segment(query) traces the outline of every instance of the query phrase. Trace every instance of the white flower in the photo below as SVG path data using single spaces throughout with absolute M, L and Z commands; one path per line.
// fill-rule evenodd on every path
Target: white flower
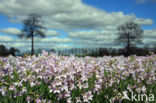
M 142 91 L 140 90 L 142 89 L 138 88 L 135 90 L 139 93 Z
M 65 97 L 70 97 L 70 91 L 66 91 L 68 92 L 65 92 Z
M 113 98 L 109 99 L 109 101 L 110 103 L 114 103 L 114 100 L 116 99 Z
M 142 88 L 143 93 L 144 92 L 146 91 L 146 87 L 144 85 Z
M 123 91 L 123 95 L 125 95 L 121 98 L 124 99 L 130 100 L 130 99 L 127 94 L 127 91 Z
M 79 98 L 81 97 L 76 97 L 76 103 L 82 103 L 81 99 Z
M 5 95 L 6 91 L 6 87 L 1 87 L 0 90 L 3 96 Z
M 28 95 L 26 99 L 27 101 L 27 103 L 30 103 L 32 99 L 29 95 Z
M 60 93 L 60 90 L 57 88 L 52 92 L 56 93 Z
M 22 88 L 22 93 L 27 92 L 27 88 L 25 87 Z
M 88 101 L 92 100 L 92 98 L 93 96 L 91 91 L 89 91 L 84 94 L 83 95 L 83 101 L 86 102 L 90 102 Z
M 51 89 L 50 88 L 49 93 L 52 93 L 54 91 Z
M 14 90 L 14 85 L 10 85 L 9 90 Z
M 72 97 L 68 98 L 67 99 L 67 103 L 72 103 L 71 98 Z
M 16 82 L 14 82 L 14 85 L 20 87 L 24 86 L 22 84 L 23 81 L 18 82 L 20 81 Z
M 63 85 L 61 88 L 61 91 L 65 91 L 63 90 L 68 91 L 68 86 L 67 85 Z
M 32 87 L 37 84 L 33 82 L 30 83 L 31 87 Z
M 83 88 L 88 88 L 88 86 L 89 88 L 88 83 L 84 83 L 86 84 L 83 84 Z
M 41 99 L 38 98 L 34 101 L 37 103 L 42 103 Z

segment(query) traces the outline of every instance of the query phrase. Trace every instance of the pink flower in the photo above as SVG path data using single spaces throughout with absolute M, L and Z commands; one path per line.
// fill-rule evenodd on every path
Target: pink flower
M 146 91 L 146 87 L 144 85 L 142 88 L 143 93 L 144 92 Z
M 9 90 L 14 90 L 14 85 L 10 85 Z
M 28 95 L 26 99 L 27 101 L 27 103 L 30 103 L 32 99 L 29 95 Z
M 27 92 L 27 88 L 25 87 L 22 88 L 22 93 L 23 93 Z
M 6 91 L 6 87 L 2 87 L 1 86 L 0 91 L 2 94 L 4 96 L 7 90 Z
M 76 97 L 76 103 L 82 103 L 81 99 L 79 98 L 81 97 Z
M 86 102 L 90 102 L 88 101 L 92 100 L 93 96 L 91 91 L 89 91 L 84 94 L 83 95 L 83 101 Z
M 36 101 L 34 102 L 38 103 L 42 103 L 41 99 L 38 98 L 34 100 Z
M 70 97 L 72 95 L 70 93 L 72 92 L 68 91 L 66 93 L 65 91 L 65 95 L 64 93 L 65 97 Z

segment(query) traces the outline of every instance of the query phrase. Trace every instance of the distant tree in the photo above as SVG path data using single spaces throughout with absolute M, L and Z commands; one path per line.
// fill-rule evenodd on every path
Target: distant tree
M 99 56 L 109 55 L 109 52 L 107 48 L 100 47 L 99 50 Z
M 0 45 L 0 56 L 8 56 L 10 54 L 9 50 L 4 46 L 6 45 Z
M 51 52 L 55 53 L 56 52 L 55 49 L 54 50 L 52 47 Z
M 3 53 L 6 49 L 7 48 L 3 45 L 0 45 L 0 51 L 3 51 Z
M 0 55 L 4 56 L 6 53 L 6 47 L 4 45 L 0 45 Z
M 116 56 L 117 54 L 117 53 L 116 49 L 112 49 L 111 54 L 112 56 Z
M 31 38 L 32 42 L 32 46 L 31 55 L 35 54 L 34 53 L 34 37 L 37 36 L 41 37 L 45 37 L 45 35 L 43 31 L 45 28 L 43 25 L 42 18 L 41 20 L 41 15 L 37 14 L 33 13 L 35 14 L 30 14 L 28 18 L 27 19 L 23 21 L 23 28 L 20 34 L 19 33 L 19 37 Z
M 20 52 L 18 51 L 20 50 L 13 47 L 11 47 L 9 52 L 11 52 L 8 54 L 12 54 L 10 55 L 15 56 L 16 52 Z
M 73 56 L 74 52 L 74 48 L 71 48 L 71 53 Z
M 142 43 L 141 39 L 142 40 L 143 29 L 142 31 L 141 27 L 136 23 L 132 22 L 128 22 L 124 24 L 119 26 L 117 29 L 118 29 L 118 35 L 119 35 L 117 39 L 118 43 L 125 44 L 126 44 L 125 49 L 126 47 L 126 56 L 129 56 L 130 54 L 130 50 L 131 46 L 136 45 L 136 43 Z
M 154 52 L 156 55 L 156 45 L 154 45 L 153 50 L 154 48 Z
M 76 56 L 78 53 L 78 48 L 74 48 L 75 54 Z

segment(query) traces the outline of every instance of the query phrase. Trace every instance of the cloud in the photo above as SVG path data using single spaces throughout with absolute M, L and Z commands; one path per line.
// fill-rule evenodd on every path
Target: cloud
M 0 42 L 9 42 L 15 40 L 13 38 L 6 36 L 0 36 Z
M 156 2 L 156 0 L 151 0 L 152 2 Z
M 73 47 L 74 46 L 63 44 L 59 44 L 61 45 L 56 45 L 52 47 L 55 49 L 68 49 Z
M 101 40 L 97 41 L 93 40 L 75 40 L 75 43 L 81 46 L 81 47 L 88 48 L 101 47 L 107 47 L 105 46 L 111 47 L 115 45 L 116 45 L 114 41 L 114 39 L 104 39 L 106 40 Z
M 69 37 L 74 39 L 74 42 L 78 45 L 80 45 L 84 47 L 96 47 L 108 45 L 112 46 L 110 45 L 115 45 L 115 42 L 114 42 L 117 37 L 116 33 L 118 32 L 115 30 L 109 30 L 105 29 L 103 30 L 97 30 L 81 31 L 72 31 L 68 33 L 68 35 Z
M 52 30 L 48 30 L 46 31 L 45 32 L 46 36 L 58 36 L 60 34 L 56 31 Z
M 0 44 L 2 44 L 6 46 L 7 48 L 14 47 L 20 49 L 20 51 L 24 52 L 22 51 L 28 51 L 29 50 L 30 52 L 31 48 L 31 42 L 13 42 L 15 43 L 3 42 L 4 43 L 0 42 Z M 40 48 L 45 49 L 50 49 L 57 46 L 56 45 L 55 43 L 34 43 L 34 49 L 36 50 Z
M 61 48 L 65 48 L 70 47 L 72 46 L 68 46 L 67 47 L 68 43 L 72 43 L 73 41 L 72 39 L 68 38 L 62 38 L 54 37 L 50 37 L 48 38 L 34 38 L 34 48 L 36 49 L 43 48 L 45 49 L 58 48 L 56 49 Z M 31 39 L 17 38 L 12 37 L 8 36 L 0 36 L 0 44 L 2 44 L 6 46 L 7 48 L 14 47 L 20 49 L 22 51 L 32 50 L 31 49 Z
M 9 45 L 12 46 L 16 48 L 20 48 L 31 47 L 31 43 L 23 42 L 22 43 L 16 42 L 18 43 L 13 43 Z
M 150 19 L 145 19 L 147 20 L 143 19 L 138 19 L 137 17 L 134 21 L 135 23 L 143 25 L 148 25 L 153 24 L 153 21 Z
M 82 0 L 60 0 L 62 1 L 56 0 L 46 0 L 46 2 L 43 0 L 37 0 L 39 1 L 31 0 L 1 0 L 0 7 L 0 13 L 5 15 L 8 16 L 10 21 L 15 22 L 20 22 L 25 19 L 26 19 L 28 14 L 33 13 L 38 13 L 42 15 L 45 22 L 45 26 L 52 29 L 84 29 L 109 28 L 115 28 L 119 25 L 122 24 L 127 21 L 134 20 L 138 21 L 142 21 L 143 22 L 138 22 L 142 25 L 150 25 L 153 23 L 151 19 L 148 19 L 138 18 L 134 15 L 131 14 L 127 15 L 126 15 L 122 12 L 107 12 L 103 10 L 98 9 L 92 6 L 89 6 L 83 3 L 82 4 Z
M 135 3 L 140 4 L 141 4 L 145 3 L 149 1 L 153 3 L 155 3 L 156 1 L 156 0 L 135 0 Z
M 16 28 L 2 28 L 4 29 L 0 29 L 0 32 L 5 34 L 9 34 L 13 35 L 18 36 L 18 34 L 22 31 L 20 29 Z M 60 34 L 56 31 L 52 30 L 48 30 L 44 31 L 45 35 L 48 36 L 58 36 Z
M 34 49 L 36 50 L 40 48 L 43 49 L 50 49 L 54 48 L 55 49 L 59 49 L 72 48 L 73 46 L 67 44 L 63 44 L 49 43 L 34 43 Z M 0 43 L 10 48 L 11 47 L 19 48 L 21 51 L 28 51 L 29 50 L 30 52 L 31 48 L 31 43 L 24 42 L 20 43 L 19 42 L 15 43 Z
M 144 44 L 152 45 L 156 45 L 156 39 L 154 38 L 147 38 L 143 39 L 143 41 Z
M 143 43 L 145 44 L 154 45 L 152 44 L 156 45 L 156 29 L 151 29 L 153 30 L 145 30 L 144 33 Z
M 115 46 L 118 44 L 116 43 L 115 42 L 115 41 L 118 36 L 117 34 L 117 30 L 109 30 L 106 29 L 102 30 L 97 30 L 81 31 L 72 31 L 68 33 L 69 37 L 74 39 L 74 43 L 77 45 L 80 45 L 84 47 L 97 47 L 104 46 L 104 47 L 108 46 L 113 47 L 111 46 Z M 151 29 L 153 30 L 145 30 L 144 32 L 143 39 L 143 43 L 146 44 L 156 44 L 156 29 Z
M 99 30 L 101 31 L 97 30 L 90 30 L 88 31 L 73 31 L 68 33 L 69 37 L 77 39 L 87 39 L 94 40 L 98 40 L 109 39 L 114 38 L 117 36 L 115 34 L 118 32 L 115 30 L 111 31 L 113 30 Z
M 144 30 L 144 37 L 151 38 L 156 38 L 156 29 L 153 29 L 149 30 Z
M 113 48 L 119 48 L 120 47 L 121 49 L 121 45 L 117 45 L 114 41 L 113 39 L 104 39 L 106 40 L 101 41 L 103 40 L 99 41 L 87 40 L 77 40 L 75 43 L 79 44 L 81 47 L 88 48 L 96 48 L 100 47 Z
M 55 37 L 53 38 L 45 38 L 40 41 L 43 42 L 47 42 L 60 43 L 69 43 L 73 42 L 73 40 L 69 38 L 61 38 Z
M 143 3 L 147 2 L 147 0 L 136 0 L 135 2 L 140 4 Z
M 0 32 L 3 33 L 7 34 L 18 35 L 20 32 L 20 30 L 16 28 L 2 28 L 4 29 L 0 29 Z
M 23 48 L 26 48 L 27 49 L 27 48 L 31 48 L 31 42 L 16 42 L 16 43 L 13 43 L 9 45 L 15 47 L 15 48 L 22 48 L 23 49 Z M 52 46 L 56 45 L 55 43 L 34 43 L 34 47 L 36 49 L 36 48 L 51 48 Z M 28 47 L 26 48 L 26 47 Z

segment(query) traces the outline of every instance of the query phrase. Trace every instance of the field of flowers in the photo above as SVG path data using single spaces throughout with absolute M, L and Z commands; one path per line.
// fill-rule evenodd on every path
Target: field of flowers
M 89 56 L 84 58 L 72 56 L 60 56 L 56 54 L 48 54 L 45 50 L 41 55 L 37 56 L 17 57 L 11 57 L 13 56 L 5 57 L 0 57 L 0 103 L 62 103 L 113 103 L 113 102 L 117 103 L 122 101 L 122 103 L 144 103 L 148 101 L 148 98 L 144 97 L 144 102 L 141 102 L 137 99 L 141 98 L 137 95 L 135 99 L 138 100 L 133 101 L 122 98 L 125 92 L 129 97 L 133 91 L 133 93 L 148 94 L 146 95 L 154 94 L 156 97 L 156 55 L 154 54 L 145 57 L 131 56 L 127 58 L 121 56 L 115 57 L 111 57 L 107 56 L 95 58 Z M 151 97 L 152 100 L 154 97 Z M 154 103 L 154 101 L 150 103 Z

